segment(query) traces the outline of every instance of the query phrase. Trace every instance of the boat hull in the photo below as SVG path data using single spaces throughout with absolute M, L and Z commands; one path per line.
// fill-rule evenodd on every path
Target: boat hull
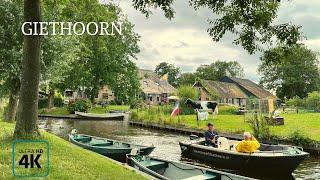
M 245 180 L 252 180 L 254 179 L 238 175 L 207 168 L 192 165 L 179 162 L 175 162 L 148 156 L 149 157 L 144 157 L 138 154 L 137 157 L 127 154 L 127 164 L 141 171 L 158 179 L 164 180 L 173 179 L 179 180 L 180 179 L 222 179 Z M 150 160 L 142 160 L 143 158 L 148 159 Z M 156 161 L 158 163 L 152 163 Z
M 215 148 L 206 147 L 206 148 L 188 143 L 179 142 L 180 146 L 183 157 L 191 159 L 199 160 L 211 166 L 224 169 L 228 169 L 246 173 L 247 174 L 253 173 L 255 174 L 271 176 L 276 175 L 282 175 L 286 176 L 291 174 L 299 165 L 303 160 L 309 156 L 309 154 L 304 152 L 300 154 L 296 155 L 278 156 L 260 156 L 252 155 L 244 153 L 235 153 L 237 152 L 229 153 L 228 151 L 218 150 Z
M 122 113 L 116 113 L 100 114 L 83 113 L 81 112 L 75 112 L 76 116 L 79 118 L 89 120 L 108 120 L 123 121 L 124 119 L 124 114 Z
M 77 141 L 73 139 L 71 135 L 69 135 L 69 141 L 74 144 L 81 147 L 103 155 L 113 159 L 124 163 L 125 161 L 126 163 L 126 155 L 131 153 L 131 151 L 133 148 L 138 149 L 140 154 L 144 155 L 148 155 L 156 148 L 153 146 L 147 146 L 133 145 L 133 147 L 122 148 L 106 147 L 97 147 L 88 145 Z M 119 141 L 119 143 L 122 143 L 129 144 L 129 143 Z

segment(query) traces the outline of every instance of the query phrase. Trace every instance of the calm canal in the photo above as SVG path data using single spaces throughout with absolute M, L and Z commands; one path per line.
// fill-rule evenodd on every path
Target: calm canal
M 184 159 L 181 159 L 180 152 L 179 141 L 188 140 L 189 138 L 188 136 L 167 132 L 161 131 L 130 126 L 127 122 L 111 121 L 93 121 L 61 119 L 59 120 L 53 119 L 40 120 L 40 127 L 45 127 L 50 132 L 56 135 L 65 139 L 68 139 L 67 136 L 70 131 L 75 128 L 80 133 L 96 136 L 119 140 L 141 144 L 149 145 L 153 144 L 156 148 L 151 155 L 152 156 L 175 161 L 188 161 Z M 320 158 L 309 158 L 300 165 L 289 179 L 320 179 Z M 197 165 L 207 166 L 203 164 L 199 164 Z

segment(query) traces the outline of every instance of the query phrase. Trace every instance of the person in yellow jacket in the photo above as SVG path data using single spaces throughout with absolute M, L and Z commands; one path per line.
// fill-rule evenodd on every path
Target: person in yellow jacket
M 245 132 L 244 135 L 244 140 L 243 140 L 236 146 L 236 150 L 239 152 L 246 153 L 253 153 L 257 151 L 260 146 L 260 143 L 255 139 L 256 138 L 249 133 L 251 132 Z

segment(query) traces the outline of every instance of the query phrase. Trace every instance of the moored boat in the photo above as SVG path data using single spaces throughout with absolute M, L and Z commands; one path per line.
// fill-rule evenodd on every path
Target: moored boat
M 102 114 L 88 113 L 78 112 L 76 111 L 75 113 L 78 117 L 86 119 L 103 120 L 123 120 L 124 118 L 124 113 L 110 113 Z
M 158 179 L 164 180 L 168 180 L 172 179 L 177 180 L 222 180 L 228 179 L 237 180 L 243 180 L 252 179 L 245 177 L 241 176 L 216 170 L 206 168 L 178 162 L 169 161 L 152 157 L 147 156 L 135 155 L 127 155 L 127 163 L 131 166 Z
M 88 135 L 72 133 L 70 134 L 69 135 L 69 141 L 72 143 L 81 147 L 95 152 L 106 156 L 119 161 L 124 162 L 126 161 L 126 154 L 130 153 L 132 149 L 137 149 L 144 155 L 148 155 L 153 151 L 155 147 L 153 146 L 146 146 L 128 143 L 126 142 L 119 141 L 103 138 Z M 72 131 L 75 132 L 75 130 Z
M 199 160 L 204 163 L 214 167 L 233 170 L 241 172 L 246 172 L 246 174 L 252 174 L 272 176 L 277 175 L 282 175 L 286 176 L 291 174 L 299 165 L 303 160 L 309 156 L 309 153 L 303 151 L 303 149 L 299 147 L 286 145 L 278 145 L 262 144 L 257 152 L 253 153 L 243 153 L 237 152 L 234 148 L 239 141 L 228 140 L 228 149 L 224 144 L 224 147 L 212 147 L 206 146 L 204 141 L 195 140 L 197 141 L 193 141 L 179 142 L 181 150 L 182 156 L 188 158 L 192 159 Z

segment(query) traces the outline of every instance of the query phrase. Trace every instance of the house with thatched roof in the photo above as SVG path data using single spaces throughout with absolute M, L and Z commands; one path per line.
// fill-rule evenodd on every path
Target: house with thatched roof
M 151 103 L 153 103 L 158 104 L 163 102 L 167 102 L 169 96 L 175 93 L 177 91 L 176 90 L 173 86 L 169 84 L 167 80 L 162 78 L 159 76 L 154 72 L 150 70 L 139 69 L 139 75 L 141 87 L 141 98 Z
M 221 81 L 222 82 L 232 83 L 236 85 L 249 97 L 251 97 L 259 99 L 271 99 L 276 100 L 277 98 L 277 97 L 268 91 L 263 88 L 262 86 L 257 84 L 250 80 L 246 79 L 231 77 L 226 76 L 222 78 Z
M 262 87 L 262 86 L 255 83 L 254 82 L 247 79 L 238 78 L 225 76 L 220 80 L 223 82 L 232 83 L 238 86 L 253 102 L 254 109 L 258 109 L 262 112 L 270 112 L 274 111 L 275 107 L 275 102 L 278 98 L 274 95 Z
M 248 97 L 239 87 L 232 83 L 222 82 L 218 81 L 202 80 L 197 82 L 192 86 L 197 89 L 199 93 L 199 100 L 202 101 L 218 101 L 216 102 L 221 103 L 232 104 L 238 106 L 245 106 L 247 102 L 248 98 Z

